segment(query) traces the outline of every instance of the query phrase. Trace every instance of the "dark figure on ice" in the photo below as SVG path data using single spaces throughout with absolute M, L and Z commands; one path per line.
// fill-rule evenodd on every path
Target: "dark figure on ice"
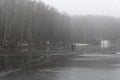
M 74 50 L 75 48 L 75 44 L 71 44 L 71 49 Z

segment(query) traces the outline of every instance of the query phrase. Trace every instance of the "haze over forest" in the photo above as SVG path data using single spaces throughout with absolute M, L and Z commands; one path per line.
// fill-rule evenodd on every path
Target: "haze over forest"
M 97 16 L 92 15 L 84 16 L 78 15 L 70 16 L 69 14 L 65 13 L 61 13 L 55 8 L 45 4 L 44 2 L 40 1 L 39 2 L 28 0 L 0 0 L 0 39 L 1 41 L 5 41 L 24 42 L 32 42 L 36 43 L 48 41 L 53 42 L 72 42 L 89 43 L 93 43 L 97 40 L 101 39 L 101 38 L 109 40 L 119 40 L 120 38 L 119 31 L 120 33 L 120 18 L 116 18 L 108 16 Z
M 41 0 L 44 2 L 49 5 L 54 7 L 60 12 L 66 12 L 71 15 L 104 15 L 109 16 L 120 17 L 120 4 L 119 6 L 120 1 L 118 0 Z M 40 0 L 35 0 L 38 1 Z

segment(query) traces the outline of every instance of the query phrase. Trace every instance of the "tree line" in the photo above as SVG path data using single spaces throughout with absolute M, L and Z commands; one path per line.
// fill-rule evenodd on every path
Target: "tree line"
M 37 2 L 33 0 L 0 0 L 0 41 L 3 42 L 7 41 L 23 43 L 27 43 L 31 42 L 36 43 L 45 42 L 49 41 L 54 43 L 61 42 L 74 42 L 89 43 L 93 43 L 101 38 L 109 39 L 113 40 L 115 39 L 119 39 L 120 35 L 119 36 L 120 27 L 119 29 L 120 23 L 120 19 L 118 18 L 109 17 L 105 16 L 90 16 L 92 15 L 86 16 L 71 16 L 66 13 L 60 13 L 54 8 L 48 5 L 41 1 Z

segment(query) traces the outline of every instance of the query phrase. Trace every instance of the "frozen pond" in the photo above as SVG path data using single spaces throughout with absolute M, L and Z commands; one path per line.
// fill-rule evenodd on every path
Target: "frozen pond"
M 77 54 L 69 55 L 65 56 L 65 55 L 60 57 L 56 56 L 55 58 L 51 60 L 50 67 L 42 67 L 38 66 L 31 69 L 19 71 L 5 76 L 0 79 L 1 80 L 120 80 L 120 55 L 117 53 L 110 54 L 107 52 L 108 53 L 104 53 L 100 52 L 102 53 L 91 53 Z
M 120 78 L 120 70 L 118 69 L 91 69 L 87 68 L 89 69 L 85 68 L 64 68 L 62 69 L 51 69 L 37 70 L 22 72 L 18 74 L 13 74 L 10 76 L 3 79 L 1 80 L 119 80 Z

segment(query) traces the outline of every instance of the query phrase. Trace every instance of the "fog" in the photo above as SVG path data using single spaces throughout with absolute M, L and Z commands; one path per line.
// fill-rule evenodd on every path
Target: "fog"
M 120 80 L 120 34 L 120 6 L 118 0 L 0 0 L 0 80 L 80 80 L 78 79 L 85 80 Z
M 109 16 L 120 17 L 120 4 L 119 6 L 120 1 L 118 0 L 43 0 L 45 3 L 50 5 L 56 8 L 61 12 L 66 12 L 71 15 L 102 15 Z

